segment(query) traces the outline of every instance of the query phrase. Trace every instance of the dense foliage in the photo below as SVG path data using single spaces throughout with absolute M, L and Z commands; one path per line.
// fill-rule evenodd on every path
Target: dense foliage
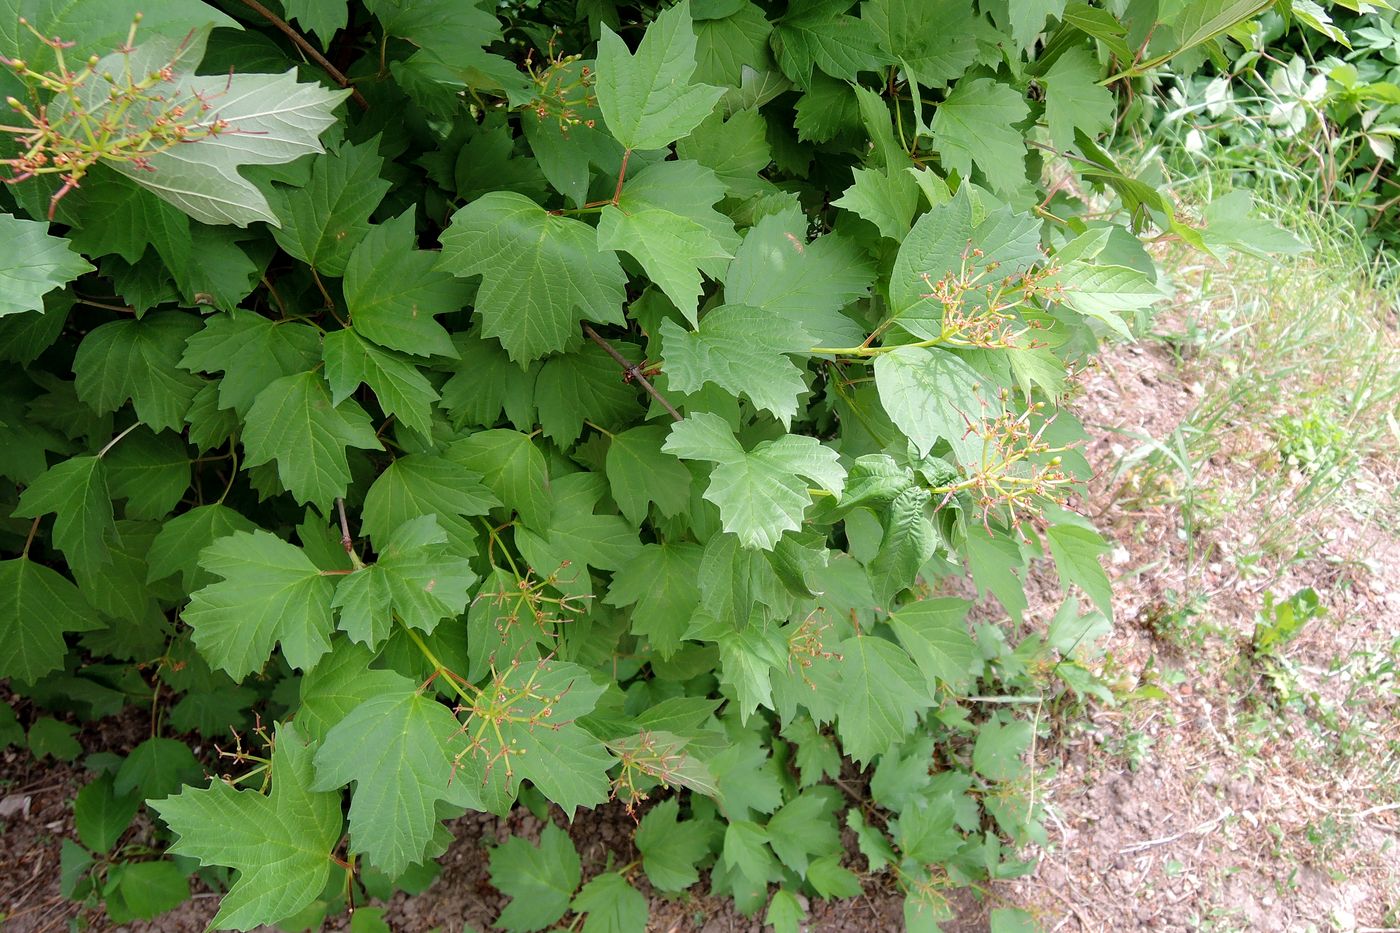
M 10 173 L 0 216 L 0 513 L 0 670 L 20 702 L 0 708 L 0 740 L 66 758 L 79 753 L 70 722 L 138 710 L 150 738 L 85 758 L 93 777 L 75 802 L 79 842 L 64 843 L 63 888 L 122 922 L 178 904 L 193 873 L 224 893 L 216 927 L 308 926 L 351 903 L 425 885 L 460 813 L 589 808 L 616 798 L 636 814 L 640 862 L 582 881 L 578 855 L 561 829 L 491 850 L 491 877 L 513 899 L 497 924 L 508 930 L 542 930 L 574 911 L 586 930 L 641 930 L 648 906 L 635 881 L 667 893 L 706 883 L 781 930 L 796 929 L 805 897 L 850 897 L 883 872 L 906 892 L 909 928 L 933 929 L 946 888 L 1021 872 L 1016 847 L 1042 837 L 1027 758 L 1048 705 L 1107 691 L 1080 662 L 1111 612 L 1103 539 L 1070 506 L 1086 471 L 1075 420 L 1057 406 L 1098 342 L 1167 293 L 1139 236 L 1179 238 L 1216 252 L 1272 242 L 1246 200 L 1186 219 L 1155 188 L 1124 175 L 1104 146 L 1136 81 L 1178 54 L 1221 57 L 1227 32 L 1269 4 L 1212 0 L 865 0 L 694 0 L 678 3 L 286 0 L 285 5 L 153 0 L 136 8 L 107 0 L 0 0 L 0 88 L 13 102 L 0 144 Z M 1022 638 L 1027 566 L 1047 558 L 1070 595 L 1047 628 Z M 860 863 L 842 858 L 842 826 L 859 840 Z M 971 616 L 973 590 L 996 600 Z

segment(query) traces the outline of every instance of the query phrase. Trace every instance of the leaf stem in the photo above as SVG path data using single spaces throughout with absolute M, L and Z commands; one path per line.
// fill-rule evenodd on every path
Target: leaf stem
M 364 566 L 354 549 L 354 539 L 350 531 L 343 498 L 337 497 L 336 502 L 341 532 L 341 543 L 350 559 L 355 570 L 360 569 Z
M 359 91 L 352 87 L 347 76 L 329 62 L 309 41 L 278 16 L 257 0 L 241 0 L 245 5 L 263 17 L 285 35 L 302 51 L 326 71 L 341 87 L 350 89 L 352 99 L 363 109 L 369 109 L 369 103 Z
M 118 443 L 138 427 L 141 426 L 141 422 L 137 421 L 122 431 L 105 445 L 96 455 L 99 460 L 103 457 Z
M 21 559 L 27 559 L 30 549 L 35 537 L 40 524 L 40 517 L 35 517 L 32 523 L 24 544 L 21 554 Z
M 593 342 L 599 346 L 634 380 L 654 399 L 667 410 L 675 421 L 681 421 L 685 419 L 680 413 L 652 384 L 643 373 L 640 366 L 630 362 L 605 339 L 585 322 L 582 326 L 585 333 Z
M 624 182 L 626 175 L 631 152 L 632 150 L 629 148 L 624 150 L 621 162 L 618 179 L 613 197 L 611 203 L 613 206 L 617 206 L 620 200 Z
M 474 704 L 476 699 L 464 690 L 451 670 L 439 660 L 417 632 L 406 624 L 396 615 L 395 617 L 403 630 L 419 649 L 426 659 L 433 665 L 435 674 L 446 674 L 443 678 L 457 695 L 467 704 Z

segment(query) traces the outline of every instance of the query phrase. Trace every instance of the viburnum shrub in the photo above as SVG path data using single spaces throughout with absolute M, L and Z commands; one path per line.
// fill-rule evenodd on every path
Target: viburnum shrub
M 129 713 L 150 737 L 131 748 L 92 749 L 61 871 L 64 891 L 121 921 L 158 914 L 187 896 L 190 874 L 223 893 L 215 927 L 306 926 L 372 896 L 425 888 L 462 812 L 573 814 L 617 799 L 636 820 L 637 861 L 580 883 L 580 859 L 560 828 L 485 853 L 495 885 L 513 898 L 497 925 L 542 930 L 572 912 L 586 931 L 644 927 L 646 897 L 703 886 L 783 930 L 797 929 L 803 897 L 850 898 L 869 882 L 903 889 L 910 928 L 933 929 L 949 889 L 1024 871 L 1016 847 L 1043 838 L 1029 757 L 1048 706 L 1107 691 L 1082 662 L 1111 609 L 1103 540 L 1073 508 L 1087 471 L 1076 421 L 1058 405 L 1099 340 L 1166 293 L 1139 234 L 1226 249 L 1260 227 L 1242 208 L 1204 227 L 1119 167 L 1102 142 L 1143 76 L 1182 50 L 1203 58 L 1264 3 L 1026 0 L 694 0 L 678 3 L 287 0 L 286 4 L 0 0 L 0 156 L 8 170 L 0 207 L 0 494 L 0 666 L 19 707 L 0 706 L 0 741 L 73 757 L 72 722 Z M 1049 558 L 1070 596 L 1050 623 L 1028 635 L 1023 577 L 1038 558 Z

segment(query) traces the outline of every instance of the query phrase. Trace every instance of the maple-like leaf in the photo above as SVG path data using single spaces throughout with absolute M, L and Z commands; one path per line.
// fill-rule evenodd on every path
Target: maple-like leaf
M 340 611 L 340 627 L 355 640 L 375 650 L 391 633 L 395 616 L 411 627 L 430 634 L 441 620 L 464 613 L 469 599 L 468 589 L 477 578 L 466 559 L 451 555 L 446 533 L 438 526 L 436 516 L 429 514 L 400 524 L 381 546 L 376 561 L 340 579 L 333 604 Z
M 788 435 L 758 444 L 752 451 L 744 451 L 723 417 L 698 411 L 675 425 L 663 449 L 683 459 L 711 461 L 716 464 L 704 497 L 719 506 L 725 530 L 736 534 L 746 547 L 772 550 L 783 531 L 800 529 L 803 512 L 812 503 L 806 479 L 839 497 L 846 474 L 835 451 L 809 436 Z
M 310 370 L 321 358 L 321 344 L 316 328 L 296 322 L 276 322 L 247 311 L 211 315 L 206 319 L 202 329 L 188 337 L 180 365 L 193 372 L 224 373 L 218 384 L 219 408 L 232 409 L 241 416 L 246 414 L 257 395 L 275 379 Z
M 315 790 L 332 790 L 354 781 L 349 817 L 350 838 L 353 849 L 365 855 L 371 864 L 393 878 L 422 859 L 437 827 L 439 801 L 460 800 L 464 791 L 460 776 L 453 787 L 453 742 L 460 739 L 460 725 L 450 710 L 431 695 L 418 692 L 416 683 L 397 675 L 389 686 L 353 708 L 328 734 L 315 756 Z
M 272 203 L 281 225 L 274 228 L 274 237 L 283 250 L 321 273 L 336 276 L 344 274 L 348 259 L 370 228 L 369 217 L 392 185 L 380 175 L 383 162 L 373 141 L 358 146 L 348 143 L 331 152 L 316 156 L 311 163 L 309 179 L 304 185 L 279 189 Z
M 913 443 L 921 456 L 926 456 L 940 438 L 951 446 L 959 463 L 968 468 L 982 464 L 983 438 L 968 432 L 969 424 L 979 423 L 989 413 L 983 410 L 991 398 L 984 378 L 958 356 L 938 348 L 901 347 L 877 357 L 875 368 L 875 379 L 881 402 L 889 416 Z
M 466 557 L 475 555 L 478 530 L 469 519 L 486 514 L 501 503 L 483 483 L 481 475 L 452 460 L 436 454 L 424 453 L 399 457 L 381 473 L 370 486 L 363 505 L 362 529 L 378 547 L 384 546 L 398 527 L 422 516 L 432 515 L 446 535 L 455 554 Z
M 981 170 L 990 186 L 998 192 L 1011 192 L 1025 185 L 1025 144 L 1023 134 L 1014 127 L 1028 116 L 1029 111 L 1022 95 L 1010 86 L 987 76 L 960 80 L 949 95 L 937 108 L 930 124 L 941 160 L 946 168 L 955 170 L 964 177 L 970 176 L 974 164 Z
M 326 375 L 332 394 L 332 403 L 338 406 L 363 384 L 371 387 L 385 414 L 394 416 L 406 426 L 426 436 L 431 434 L 432 410 L 439 396 L 427 379 L 411 361 L 396 353 L 371 344 L 349 327 L 326 335 L 323 346 Z
M 64 634 L 70 632 L 92 631 L 103 627 L 103 623 L 72 582 L 52 569 L 22 557 L 0 562 L 0 677 L 11 678 L 22 683 L 32 683 L 43 675 L 62 667 L 66 649 Z
M 546 823 L 537 846 L 518 836 L 512 837 L 490 851 L 489 868 L 492 884 L 511 898 L 494 925 L 513 933 L 542 930 L 559 920 L 567 911 L 581 877 L 581 861 L 567 833 L 552 823 Z
M 344 448 L 382 449 L 367 414 L 349 398 L 336 405 L 323 377 L 315 371 L 277 378 L 258 394 L 246 416 L 243 440 L 248 467 L 276 461 L 279 479 L 298 501 L 328 506 L 336 498 L 344 495 L 351 477 Z
M 788 12 L 773 24 L 772 43 L 783 72 L 797 84 L 805 89 L 811 80 L 813 66 L 832 77 L 853 82 L 861 71 L 879 69 L 880 59 L 877 35 L 868 22 L 846 13 L 852 5 L 848 0 L 808 0 L 792 4 Z
M 97 327 L 83 339 L 74 358 L 75 388 L 79 398 L 99 413 L 114 411 L 130 399 L 139 419 L 154 431 L 183 429 L 184 418 L 197 391 L 205 382 L 179 366 L 186 347 L 186 340 L 201 329 L 199 317 L 184 312 L 172 311 L 149 314 L 139 320 L 116 320 Z
M 43 310 L 43 295 L 95 268 L 74 251 L 67 240 L 49 235 L 48 224 L 17 218 L 7 213 L 0 213 L 0 241 L 7 245 L 0 259 L 0 316 Z
M 36 518 L 51 512 L 56 514 L 52 535 L 54 542 L 75 570 L 96 577 L 102 566 L 110 561 L 109 540 L 115 533 L 112 505 L 108 489 L 104 463 L 99 456 L 77 456 L 59 462 L 35 479 L 23 492 L 13 514 L 19 517 Z
M 1115 102 L 1112 92 L 1099 84 L 1102 69 L 1086 49 L 1072 48 L 1057 58 L 1041 78 L 1045 88 L 1045 115 L 1053 144 L 1064 151 L 1074 147 L 1076 129 L 1092 137 L 1111 129 L 1115 119 Z
M 798 412 L 798 396 L 807 390 L 803 370 L 793 363 L 787 354 L 805 354 L 813 346 L 813 338 L 795 322 L 743 305 L 726 305 L 709 310 L 692 333 L 667 320 L 660 327 L 669 387 L 686 393 L 698 392 L 708 381 L 735 395 L 746 395 L 756 408 L 772 412 L 787 427 Z
M 620 324 L 626 277 L 612 252 L 599 250 L 595 229 L 572 218 L 553 216 L 525 196 L 497 190 L 456 211 L 441 238 L 443 248 L 438 267 L 459 276 L 482 276 L 476 304 L 486 336 L 498 338 L 513 360 L 524 363 L 564 349 L 577 339 L 580 320 Z
M 221 579 L 194 592 L 181 617 L 191 626 L 195 643 L 210 665 L 239 679 L 262 668 L 279 642 L 284 656 L 292 666 L 309 670 L 329 648 L 333 621 L 331 605 L 335 586 L 301 549 L 263 530 L 251 532 L 240 531 L 217 539 L 200 553 L 199 567 Z
M 415 249 L 415 211 L 411 210 L 372 228 L 351 254 L 345 270 L 344 292 L 355 330 L 363 337 L 382 346 L 418 356 L 458 356 L 445 330 L 433 316 L 458 310 L 466 304 L 470 291 L 464 283 L 436 267 L 438 255 Z
M 245 930 L 278 923 L 302 911 L 321 893 L 331 873 L 333 853 L 342 832 L 341 795 L 313 791 L 312 748 L 292 722 L 277 726 L 271 761 L 272 789 L 268 796 L 251 789 L 239 790 L 217 778 L 204 789 L 187 787 L 178 794 L 150 804 L 177 838 L 169 851 L 196 859 L 202 864 L 224 866 L 239 872 L 210 924 L 215 928 Z
M 688 133 L 709 114 L 725 89 L 690 82 L 696 68 L 696 41 L 688 0 L 684 0 L 657 16 L 647 29 L 635 53 L 630 53 L 622 39 L 605 25 L 598 46 L 596 91 L 599 106 L 611 134 L 627 149 L 660 149 Z

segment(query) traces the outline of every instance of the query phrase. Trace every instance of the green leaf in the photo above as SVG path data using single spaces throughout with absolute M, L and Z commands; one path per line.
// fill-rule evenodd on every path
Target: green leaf
M 102 566 L 112 560 L 107 542 L 116 532 L 103 462 L 97 456 L 78 456 L 59 462 L 37 478 L 23 491 L 13 514 L 18 517 L 37 518 L 49 512 L 56 513 L 52 536 L 54 544 L 62 551 L 70 566 L 82 573 L 96 576 Z
M 482 482 L 482 476 L 453 460 L 434 454 L 411 454 L 395 459 L 371 484 L 364 500 L 361 530 L 372 539 L 377 549 L 383 547 L 397 528 L 422 516 L 432 515 L 446 534 L 454 554 L 464 557 L 475 555 L 478 530 L 469 519 L 486 514 L 501 502 Z
M 387 688 L 356 706 L 330 730 L 315 757 L 315 790 L 332 791 L 348 783 L 355 782 L 349 813 L 351 847 L 392 878 L 423 859 L 437 827 L 439 802 L 459 797 L 462 776 L 458 774 L 458 785 L 453 788 L 453 738 L 459 736 L 460 725 L 449 709 L 430 696 L 418 692 L 414 682 L 400 676 Z
M 630 616 L 632 633 L 648 639 L 653 649 L 663 658 L 671 656 L 679 648 L 701 594 L 696 581 L 701 563 L 702 549 L 690 542 L 669 542 L 644 545 L 638 555 L 614 573 L 604 603 L 618 607 L 634 606 Z
M 483 276 L 476 303 L 486 336 L 498 338 L 512 359 L 522 364 L 568 347 L 577 337 L 580 320 L 620 324 L 626 277 L 612 252 L 599 250 L 595 228 L 570 218 L 553 216 L 528 199 L 514 192 L 491 192 L 457 211 L 441 238 L 443 248 L 438 267 L 459 276 Z
M 251 533 L 240 531 L 217 539 L 200 553 L 200 568 L 222 579 L 194 592 L 181 617 L 192 627 L 195 644 L 212 667 L 224 670 L 237 680 L 262 668 L 278 641 L 284 657 L 294 667 L 309 670 L 330 647 L 329 637 L 333 627 L 331 607 L 334 585 L 302 550 L 260 529 Z
M 160 737 L 152 737 L 140 743 L 122 763 L 115 776 L 113 788 L 118 795 L 126 795 L 136 791 L 139 799 L 155 799 L 167 797 L 181 789 L 186 782 L 200 780 L 204 771 L 184 741 Z
M 469 287 L 437 267 L 438 255 L 413 248 L 416 241 L 414 213 L 412 209 L 371 229 L 351 255 L 345 269 L 344 289 L 347 306 L 357 333 L 376 344 L 416 356 L 436 355 L 456 358 L 457 353 L 444 328 L 433 319 L 435 315 L 456 311 L 466 306 L 470 293 Z
M 878 357 L 874 366 L 876 383 L 881 403 L 892 420 L 914 445 L 920 456 L 927 456 L 940 439 L 950 445 L 959 464 L 969 469 L 982 465 L 983 441 L 978 435 L 968 433 L 968 425 L 979 423 L 989 414 L 984 407 L 991 394 L 986 385 L 987 380 L 959 357 L 937 348 L 901 347 Z
M 75 828 L 82 843 L 97 854 L 106 854 L 115 846 L 130 825 L 141 804 L 140 798 L 126 793 L 119 794 L 115 791 L 113 777 L 104 774 L 84 786 L 78 793 L 73 804 Z
M 736 112 L 726 118 L 721 111 L 717 111 L 705 120 L 688 136 L 677 143 L 677 153 L 681 160 L 691 160 L 710 171 L 722 185 L 722 191 L 734 197 L 743 197 L 772 191 L 771 183 L 759 175 L 772 161 L 772 151 L 766 136 L 767 123 L 755 107 Z M 679 163 L 664 162 L 649 167 L 645 173 L 654 173 L 661 167 Z M 628 191 L 625 187 L 622 206 L 625 210 Z M 722 240 L 727 250 L 732 248 L 728 241 Z
M 912 734 L 919 713 L 933 704 L 922 676 L 903 649 L 892 642 L 872 635 L 857 635 L 846 639 L 835 649 L 842 657 L 837 731 L 846 754 L 861 764 L 869 763 L 876 755 L 884 754 L 898 742 Z
M 651 279 L 693 323 L 696 318 L 696 307 L 701 291 L 700 266 L 708 262 L 729 259 L 730 255 L 701 223 L 669 211 L 652 209 L 628 213 L 607 205 L 601 216 L 597 234 L 599 248 L 627 252 L 638 261 Z
M 880 549 L 867 567 L 874 596 L 882 606 L 889 607 L 900 593 L 916 583 L 919 570 L 933 553 L 940 538 L 927 514 L 932 495 L 925 488 L 911 487 L 900 491 L 892 500 L 886 512 Z
M 83 746 L 75 737 L 78 730 L 75 725 L 49 717 L 40 717 L 31 724 L 27 738 L 29 749 L 35 759 L 42 759 L 47 756 L 60 761 L 74 761 L 83 751 Z
M 1108 88 L 1100 85 L 1101 68 L 1086 49 L 1071 48 L 1057 58 L 1041 79 L 1045 89 L 1045 116 L 1054 145 L 1063 150 L 1073 149 L 1076 129 L 1092 137 L 1112 129 L 1115 121 L 1115 100 Z
M 956 825 L 957 812 L 954 799 L 948 794 L 937 794 L 915 806 L 906 807 L 893 828 L 893 835 L 903 856 L 922 865 L 946 863 L 956 855 L 964 840 Z
M 400 685 L 402 677 L 392 671 L 369 668 L 375 655 L 367 649 L 338 636 L 333 641 L 331 651 L 301 678 L 297 714 L 298 725 L 313 739 L 320 741 L 351 712 L 367 700 L 391 692 Z
M 516 541 L 522 553 L 535 569 L 543 573 L 561 571 L 557 575 L 558 589 L 584 596 L 591 590 L 585 568 L 617 570 L 628 565 L 640 552 L 636 528 L 618 515 L 596 515 L 594 510 L 604 491 L 600 476 L 590 473 L 576 473 L 554 479 L 552 493 L 554 502 L 548 525 L 543 528 L 534 527 L 518 529 Z
M 275 461 L 279 479 L 298 501 L 328 507 L 335 498 L 344 496 L 351 478 L 345 450 L 347 446 L 373 450 L 383 449 L 365 412 L 351 399 L 335 404 L 323 376 L 313 371 L 276 379 L 257 395 L 246 416 L 243 440 L 248 468 Z
M 889 624 L 930 685 L 936 680 L 953 690 L 963 689 L 970 684 L 977 651 L 966 627 L 966 617 L 971 605 L 967 601 L 953 598 L 930 598 L 908 604 L 890 615 Z
M 184 592 L 190 592 L 214 580 L 207 573 L 200 570 L 198 560 L 201 551 L 218 538 L 237 532 L 252 532 L 257 527 L 241 513 L 218 503 L 213 503 L 194 508 L 165 522 L 153 542 L 146 556 L 148 568 L 147 582 L 158 581 L 179 573 Z
M 1001 193 L 1011 193 L 1025 184 L 1025 143 L 1022 133 L 1014 126 L 1027 118 L 1029 111 L 1021 94 L 1011 87 L 987 76 L 959 81 L 949 95 L 937 108 L 930 126 L 943 165 L 965 177 L 970 176 L 974 164 L 980 169 L 992 188 Z
M 351 93 L 347 90 L 331 91 L 316 83 L 298 83 L 295 68 L 279 75 L 232 74 L 200 76 L 177 72 L 170 81 L 159 82 L 149 93 L 160 93 L 172 100 L 199 97 L 211 106 L 189 125 L 196 135 L 220 120 L 228 126 L 210 138 L 148 155 L 149 168 L 122 161 L 112 162 L 110 166 L 199 221 L 210 224 L 232 224 L 242 227 L 259 220 L 278 227 L 279 219 L 260 190 L 237 171 L 241 166 L 280 164 L 323 150 L 318 136 L 336 121 L 331 111 Z M 115 61 L 106 63 L 107 70 L 117 72 L 126 62 L 118 55 Z
M 67 240 L 49 235 L 45 223 L 20 219 L 8 214 L 0 214 L 0 241 L 6 244 L 5 256 L 0 259 L 0 316 L 43 310 L 43 295 L 94 269 L 95 268 L 75 252 Z
M 154 433 L 143 428 L 127 436 L 105 456 L 109 493 L 113 499 L 126 499 L 125 516 L 130 519 L 160 519 L 169 514 L 185 496 L 191 483 L 191 461 L 189 451 L 181 436 L 168 432 Z
M 772 44 L 782 71 L 803 89 L 810 83 L 813 66 L 832 77 L 853 82 L 860 71 L 875 70 L 880 66 L 878 38 L 868 22 L 846 14 L 852 3 L 848 0 L 810 0 L 791 5 L 787 13 L 773 24 Z
M 647 899 L 618 872 L 607 872 L 594 877 L 575 895 L 570 910 L 586 915 L 582 927 L 583 933 L 626 933 L 646 929 L 649 915 Z
M 374 563 L 339 579 L 333 604 L 340 612 L 340 628 L 357 641 L 375 651 L 392 631 L 395 618 L 429 635 L 441 620 L 463 614 L 469 600 L 468 590 L 477 577 L 465 559 L 451 555 L 447 534 L 438 526 L 435 515 L 428 514 L 401 524 L 388 536 Z
M 107 883 L 115 889 L 105 895 L 105 906 L 110 917 L 117 922 L 126 923 L 132 919 L 149 920 L 178 906 L 190 897 L 188 878 L 173 861 L 155 861 L 119 863 L 109 872 Z
M 800 933 L 806 914 L 796 895 L 785 888 L 781 888 L 773 893 L 763 922 L 773 927 L 774 933 Z
M 361 384 L 368 385 L 374 392 L 385 414 L 394 416 L 407 427 L 425 436 L 431 435 L 432 410 L 439 397 L 426 378 L 412 362 L 391 351 L 381 349 L 369 343 L 352 329 L 346 328 L 327 335 L 323 347 L 326 375 L 332 394 L 332 404 L 338 406 L 356 391 Z
M 577 724 L 577 720 L 591 712 L 603 690 L 582 668 L 573 663 L 543 660 L 534 663 L 508 667 L 485 688 L 489 701 L 474 705 L 466 730 L 470 748 L 468 759 L 493 780 L 504 780 L 509 791 L 521 779 L 530 780 L 537 790 L 572 816 L 577 807 L 598 805 L 609 797 L 608 769 L 615 763 L 599 741 Z
M 1067 0 L 1018 0 L 1007 5 L 1010 30 L 1018 48 L 1024 49 L 1029 47 L 1043 29 L 1048 18 L 1062 16 Z
M 612 135 L 627 149 L 659 149 L 688 134 L 714 108 L 725 89 L 690 82 L 696 68 L 696 40 L 687 0 L 661 13 L 648 27 L 635 53 L 629 53 L 625 42 L 605 25 L 598 46 L 596 90 L 599 108 Z
M 479 476 L 499 501 L 509 508 L 518 512 L 527 525 L 541 529 L 548 527 L 552 508 L 547 464 L 543 455 L 530 437 L 519 432 L 502 429 L 495 429 L 476 433 L 449 446 L 446 457 Z
M 179 365 L 188 370 L 224 374 L 218 385 L 219 408 L 235 410 L 240 416 L 245 415 L 259 393 L 276 379 L 304 372 L 315 366 L 321 359 L 321 341 L 315 328 L 304 324 L 289 322 L 275 322 L 247 311 L 216 315 L 206 319 L 203 329 L 189 337 Z
M 746 453 L 722 417 L 701 411 L 674 425 L 663 449 L 682 459 L 703 460 L 717 463 L 703 497 L 719 506 L 725 530 L 737 535 L 745 547 L 772 550 L 783 531 L 798 529 L 811 497 L 803 480 L 810 480 L 834 495 L 840 496 L 846 474 L 835 451 L 808 436 L 786 435 L 775 440 L 762 442 Z
M 1018 543 L 1001 533 L 989 534 L 978 525 L 968 529 L 964 544 L 964 553 L 975 584 L 980 592 L 991 592 L 1002 604 L 1012 618 L 1018 621 L 1028 606 L 1020 573 L 1025 569 L 1025 562 Z
M 83 598 L 74 584 L 54 570 L 21 557 L 0 562 L 0 676 L 31 684 L 44 674 L 62 668 L 67 650 L 64 638 L 66 632 L 92 631 L 103 627 L 102 622 Z
M 728 303 L 759 309 L 798 325 L 823 346 L 844 347 L 860 343 L 865 337 L 864 329 L 839 311 L 868 293 L 876 273 L 870 259 L 853 241 L 834 232 L 807 243 L 807 218 L 795 207 L 762 218 L 746 235 L 725 278 L 725 298 Z
M 770 411 L 788 428 L 798 411 L 798 396 L 807 391 L 803 373 L 786 354 L 806 354 L 814 339 L 796 324 L 751 307 L 727 304 L 708 311 L 694 332 L 686 331 L 670 320 L 664 321 L 660 327 L 669 387 L 685 393 L 698 392 L 709 381 L 735 396 L 746 395 L 757 409 Z
M 978 17 L 970 0 L 870 0 L 862 6 L 862 18 L 870 21 L 879 37 L 881 48 L 893 62 L 900 64 L 921 85 L 935 88 L 942 87 L 963 75 L 977 58 Z
M 1070 524 L 1050 525 L 1044 532 L 1063 587 L 1074 583 L 1082 587 L 1105 616 L 1112 617 L 1112 585 L 1098 559 L 1112 548 L 1098 533 L 1088 528 Z
M 675 517 L 690 503 L 691 471 L 661 450 L 669 430 L 657 425 L 642 425 L 610 437 L 605 462 L 605 470 L 611 489 L 612 496 L 624 516 L 635 525 L 640 526 L 647 517 L 650 505 L 654 504 L 663 517 Z
M 786 866 L 800 875 L 806 875 L 812 857 L 838 854 L 841 849 L 840 831 L 834 816 L 841 803 L 839 793 L 829 786 L 820 786 L 806 790 L 786 803 L 771 818 L 766 826 L 769 844 L 773 851 Z
M 346 27 L 348 20 L 348 0 L 285 0 L 284 5 L 288 18 L 296 20 L 303 29 L 316 35 L 323 50 L 329 49 L 329 44 L 335 33 Z
M 855 181 L 834 204 L 852 211 L 875 225 L 883 236 L 900 241 L 908 231 L 920 199 L 918 186 L 911 175 L 904 171 L 886 171 L 856 168 L 854 172 Z
M 567 833 L 552 823 L 545 823 L 538 847 L 515 835 L 491 850 L 489 858 L 491 883 L 511 899 L 495 923 L 497 927 L 515 933 L 542 930 L 558 921 L 568 910 L 581 876 L 581 862 Z
M 267 797 L 252 789 L 239 791 L 217 779 L 204 789 L 185 788 L 180 794 L 151 804 L 177 838 L 168 851 L 197 859 L 201 864 L 226 866 L 239 872 L 211 923 L 212 927 L 245 930 L 287 919 L 309 905 L 325 888 L 342 828 L 340 794 L 312 792 L 312 750 L 293 723 L 278 725 L 272 756 L 272 791 Z
M 205 382 L 179 367 L 186 340 L 200 330 L 200 318 L 188 313 L 172 311 L 149 314 L 140 320 L 117 320 L 97 327 L 82 340 L 74 359 L 75 386 L 79 399 L 99 413 L 116 411 L 130 398 L 139 419 L 154 431 L 183 429 L 185 415 L 195 394 Z
M 980 727 L 973 751 L 973 765 L 977 772 L 990 780 L 1003 781 L 1014 780 L 1024 772 L 1026 766 L 1022 757 L 1030 745 L 1033 735 L 1031 723 L 1016 719 L 1004 725 L 1000 720 L 991 720 Z
M 662 801 L 648 811 L 639 824 L 635 836 L 635 844 L 642 857 L 643 868 L 651 885 L 659 891 L 677 893 L 685 890 L 699 880 L 698 864 L 709 854 L 710 829 L 703 823 L 695 819 L 683 821 L 678 819 L 679 803 L 672 797 Z
M 311 159 L 309 179 L 302 185 L 279 188 L 272 204 L 281 226 L 274 225 L 274 238 L 283 250 L 322 273 L 338 277 L 344 273 L 350 256 L 370 228 L 369 217 L 392 185 L 381 176 L 383 161 L 378 152 L 377 139 L 358 146 L 349 143 Z
M 585 420 L 606 428 L 627 424 L 640 410 L 637 386 L 624 378 L 624 373 L 613 359 L 597 345 L 590 343 L 577 351 L 551 357 L 542 364 L 535 382 L 535 400 L 539 421 L 544 433 L 562 447 L 572 446 L 582 432 Z M 628 358 L 636 358 L 637 349 L 619 340 L 613 347 Z
M 1202 212 L 1207 227 L 1200 233 L 1207 246 L 1221 259 L 1230 249 L 1265 259 L 1280 255 L 1293 256 L 1308 251 L 1308 246 L 1287 229 L 1268 217 L 1260 216 L 1255 209 L 1253 196 L 1247 190 L 1239 189 L 1212 200 Z

